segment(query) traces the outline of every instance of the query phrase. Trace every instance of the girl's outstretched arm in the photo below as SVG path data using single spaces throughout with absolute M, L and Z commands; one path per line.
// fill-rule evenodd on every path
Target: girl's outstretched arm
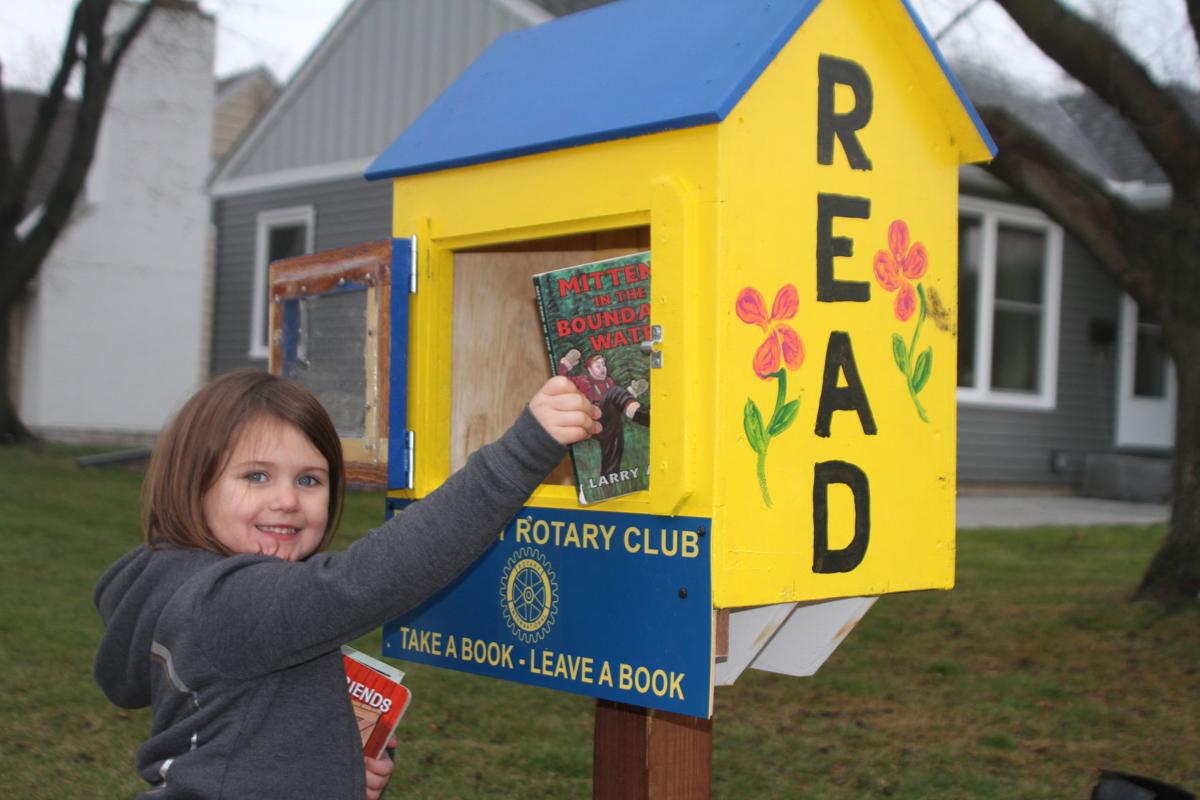
M 506 434 L 470 455 L 466 465 L 437 488 L 340 553 L 319 553 L 302 562 L 290 563 L 260 556 L 239 555 L 214 562 L 205 580 L 178 592 L 164 614 L 180 638 L 162 642 L 171 652 L 186 652 L 191 646 L 201 651 L 201 658 L 187 661 L 229 677 L 248 678 L 306 661 L 329 651 L 414 608 L 448 584 L 488 549 L 499 533 L 566 453 L 563 445 L 583 440 L 599 428 L 592 405 L 567 378 L 556 378 L 545 383 Z M 182 680 L 203 683 L 204 675 L 183 675 Z

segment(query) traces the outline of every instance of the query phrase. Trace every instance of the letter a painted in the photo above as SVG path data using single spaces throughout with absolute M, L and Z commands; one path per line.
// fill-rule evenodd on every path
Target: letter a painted
M 840 410 L 856 410 L 865 435 L 877 435 L 877 429 L 865 390 L 858 372 L 849 333 L 844 331 L 831 331 L 827 346 L 821 393 L 814 432 L 819 436 L 827 438 L 831 435 L 830 429 L 832 414 Z M 839 373 L 845 374 L 846 386 L 838 386 Z

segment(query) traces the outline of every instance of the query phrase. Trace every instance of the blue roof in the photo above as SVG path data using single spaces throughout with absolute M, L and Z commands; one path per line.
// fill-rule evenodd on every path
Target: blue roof
M 375 180 L 494 161 L 592 143 L 723 121 L 821 0 L 622 0 L 501 36 L 367 169 L 366 178 Z M 944 70 L 986 142 L 992 142 L 957 82 Z M 923 27 L 916 21 L 941 66 L 945 66 Z

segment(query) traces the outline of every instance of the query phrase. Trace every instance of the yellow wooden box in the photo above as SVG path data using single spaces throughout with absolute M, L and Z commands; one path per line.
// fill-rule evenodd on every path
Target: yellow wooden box
M 412 489 L 392 491 L 396 498 L 420 498 L 436 488 L 470 451 L 497 435 L 549 373 L 529 276 L 548 269 L 644 249 L 652 250 L 652 324 L 662 327 L 662 364 L 651 379 L 651 489 L 587 509 L 711 518 L 713 605 L 724 608 L 951 587 L 954 581 L 955 533 L 957 187 L 959 165 L 989 159 L 995 147 L 919 21 L 900 0 L 836 0 L 783 2 L 627 0 L 503 38 L 373 164 L 367 177 L 394 182 L 394 239 L 414 242 L 419 286 L 410 301 L 407 418 L 416 443 Z M 532 496 L 531 506 L 575 509 L 577 497 L 560 472 Z

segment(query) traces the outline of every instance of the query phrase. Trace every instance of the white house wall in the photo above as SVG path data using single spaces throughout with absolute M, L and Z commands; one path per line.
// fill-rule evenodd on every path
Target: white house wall
M 36 429 L 51 432 L 88 431 L 147 433 L 155 431 L 202 380 L 200 334 L 205 244 L 209 210 L 203 184 L 210 168 L 213 110 L 213 19 L 195 13 L 157 11 L 123 62 L 110 99 L 86 193 L 76 208 L 75 217 L 48 257 L 26 309 L 19 402 L 24 421 Z M 130 7 L 117 4 L 113 16 L 130 12 Z

